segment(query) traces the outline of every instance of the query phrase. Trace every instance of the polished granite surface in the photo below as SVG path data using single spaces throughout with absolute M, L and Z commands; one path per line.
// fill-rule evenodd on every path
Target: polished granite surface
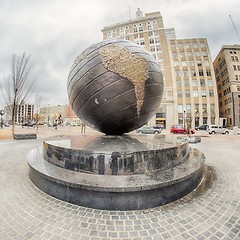
M 170 169 L 188 160 L 189 156 L 189 148 L 188 143 L 183 142 L 175 136 L 154 135 L 150 136 L 146 135 L 140 135 L 136 137 L 131 137 L 127 135 L 121 136 L 96 136 L 89 139 L 87 136 L 69 137 L 62 139 L 45 141 L 43 144 L 43 158 L 47 161 L 57 166 L 70 170 L 103 175 L 124 175 L 149 173 L 165 169 Z

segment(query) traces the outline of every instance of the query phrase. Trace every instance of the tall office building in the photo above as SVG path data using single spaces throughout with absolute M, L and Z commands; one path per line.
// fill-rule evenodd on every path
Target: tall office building
M 174 114 L 174 119 L 178 119 L 178 123 L 184 123 L 184 119 L 191 121 L 191 128 L 194 128 L 199 125 L 206 124 L 219 124 L 219 114 L 216 83 L 212 61 L 206 39 L 201 38 L 193 39 L 184 39 L 170 40 L 169 44 L 172 72 L 173 80 Z
M 215 59 L 213 64 L 216 76 L 219 104 L 220 118 L 225 119 L 229 127 L 236 126 L 240 127 L 240 45 L 223 45 L 220 51 L 217 55 Z
M 173 98 L 172 79 L 170 63 L 167 40 L 175 38 L 175 33 L 173 28 L 165 29 L 163 23 L 162 17 L 160 12 L 149 13 L 144 16 L 142 12 L 138 9 L 136 13 L 136 18 L 123 22 L 104 27 L 102 30 L 104 40 L 107 39 L 118 38 L 128 40 L 135 42 L 150 52 L 155 58 L 159 64 L 164 77 L 164 93 L 162 102 L 158 112 L 155 117 L 151 121 L 152 125 L 158 124 L 162 124 L 168 127 L 168 123 L 173 122 Z
M 154 56 L 161 67 L 164 77 L 164 93 L 162 102 L 159 111 L 151 122 L 151 124 L 163 124 L 167 127 L 179 123 L 183 123 L 186 117 L 191 121 L 192 128 L 201 124 L 218 124 L 219 117 L 215 77 L 208 45 L 206 39 L 176 39 L 174 28 L 164 28 L 163 20 L 160 12 L 149 13 L 144 15 L 139 8 L 136 13 L 136 18 L 127 21 L 104 27 L 102 30 L 103 34 L 103 39 L 120 38 L 133 41 L 146 49 Z

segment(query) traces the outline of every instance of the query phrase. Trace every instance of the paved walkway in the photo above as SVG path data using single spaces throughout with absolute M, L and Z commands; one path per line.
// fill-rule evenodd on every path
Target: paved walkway
M 214 167 L 216 179 L 209 189 L 200 194 L 192 194 L 171 204 L 147 210 L 131 211 L 110 211 L 91 209 L 70 204 L 56 199 L 40 191 L 30 180 L 28 176 L 28 166 L 26 160 L 26 154 L 32 149 L 42 143 L 42 139 L 32 140 L 0 140 L 0 240 L 15 239 L 40 239 L 53 240 L 74 239 L 78 240 L 139 239 L 151 240 L 172 239 L 180 240 L 184 239 L 223 239 L 227 240 L 240 239 L 240 135 L 218 135 L 202 137 L 202 142 L 190 145 L 197 148 L 206 155 L 208 165 Z M 212 168 L 208 168 L 210 172 Z

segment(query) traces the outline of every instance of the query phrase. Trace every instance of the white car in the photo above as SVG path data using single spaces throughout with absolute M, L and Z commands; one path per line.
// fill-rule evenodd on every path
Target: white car
M 229 129 L 215 125 L 209 125 L 209 126 L 207 130 L 209 134 L 215 134 L 219 133 L 220 134 L 229 134 Z

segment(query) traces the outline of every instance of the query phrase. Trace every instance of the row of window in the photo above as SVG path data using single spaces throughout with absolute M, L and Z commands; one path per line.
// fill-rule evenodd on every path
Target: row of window
M 205 90 L 201 90 L 201 91 L 200 95 L 198 90 L 193 90 L 193 97 L 199 97 L 199 96 L 203 97 L 207 97 L 207 91 Z M 184 93 L 184 94 L 186 97 L 190 97 L 191 95 L 190 91 L 189 90 L 185 90 Z M 213 97 L 214 95 L 214 91 L 211 89 L 208 91 L 209 97 Z M 179 90 L 177 91 L 178 97 L 182 97 L 183 95 L 183 91 Z
M 232 100 L 230 96 L 229 98 L 225 99 L 224 102 L 225 105 L 232 103 Z
M 171 47 L 173 50 L 177 48 L 177 45 L 179 49 L 184 49 L 184 45 L 186 49 L 193 49 L 202 48 L 206 48 L 206 46 L 204 42 L 200 42 L 202 43 L 197 44 L 199 43 L 182 43 L 174 44 L 176 43 L 171 43 Z
M 186 104 L 185 108 L 186 107 L 185 109 L 183 105 L 184 104 L 179 104 L 178 107 L 178 113 L 184 113 L 184 111 L 187 113 L 191 113 L 192 111 L 192 105 L 190 104 Z M 194 111 L 196 114 L 200 112 L 199 104 L 195 104 L 194 107 Z M 202 104 L 202 109 L 201 109 L 203 113 L 207 113 L 207 106 L 208 108 L 207 104 Z M 213 113 L 215 112 L 215 104 L 210 104 L 210 112 Z
M 231 56 L 231 59 L 234 63 L 235 61 L 238 62 L 239 60 L 237 56 Z
M 188 53 L 184 52 L 180 52 L 179 54 L 177 52 L 173 52 L 172 54 L 174 59 L 178 58 L 179 55 L 182 60 L 183 59 L 187 57 L 185 56 L 188 56 L 188 58 L 193 58 L 193 56 L 198 57 L 202 56 L 204 57 L 208 57 L 208 55 L 206 51 L 202 51 L 202 52 L 197 51 L 195 52 L 186 52 Z
M 205 79 L 200 79 L 199 81 L 195 79 L 193 79 L 192 82 L 192 86 L 198 86 L 198 81 L 200 84 L 200 86 L 206 86 L 206 84 Z M 181 80 L 178 80 L 176 81 L 177 87 L 181 87 L 182 85 L 182 84 Z M 207 83 L 208 86 L 213 86 L 213 82 L 212 80 L 208 80 Z M 190 85 L 189 82 L 190 81 L 185 80 L 184 83 L 185 87 Z
M 133 25 L 133 31 L 136 32 L 140 32 L 146 30 L 151 30 L 158 29 L 158 25 L 156 21 L 152 21 L 154 22 L 148 22 L 146 26 L 147 26 L 147 29 L 145 29 L 143 24 L 139 23 L 141 24 L 135 25 L 137 24 Z
M 180 61 L 175 61 L 174 64 L 175 67 L 180 67 L 178 66 L 187 67 L 187 63 L 186 61 L 182 61 L 178 62 Z M 192 60 L 188 61 L 188 63 L 190 67 L 194 67 L 195 65 L 194 61 L 190 61 Z M 210 66 L 209 62 L 210 61 L 206 60 L 204 61 L 204 65 L 208 67 L 209 66 Z M 203 66 L 202 65 L 202 64 L 199 60 L 197 63 L 198 68 L 199 67 Z
M 210 69 L 206 69 L 206 72 L 201 69 L 201 70 L 198 71 L 198 75 L 201 76 L 206 76 L 204 75 L 208 76 L 211 76 L 211 71 Z M 188 75 L 189 77 L 189 71 L 185 70 L 183 70 L 183 76 L 187 77 Z M 181 72 L 178 70 L 175 71 L 176 77 L 181 77 Z M 197 72 L 195 70 L 191 70 L 191 76 L 197 76 Z
M 235 71 L 240 71 L 240 65 L 233 65 L 234 72 Z

